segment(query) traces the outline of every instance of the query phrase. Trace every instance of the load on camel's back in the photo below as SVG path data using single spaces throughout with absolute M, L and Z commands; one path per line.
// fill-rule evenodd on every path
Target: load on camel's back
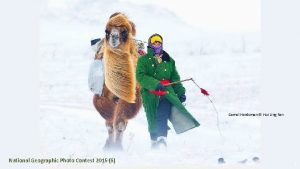
M 133 38 L 136 33 L 135 26 L 133 22 L 129 20 L 127 16 L 118 12 L 111 15 L 106 26 L 105 33 L 105 38 L 102 40 L 98 39 L 91 42 L 97 49 L 95 57 L 95 61 L 90 68 L 89 83 L 89 87 L 95 94 L 93 98 L 93 103 L 96 109 L 105 120 L 108 133 L 108 137 L 105 144 L 104 149 L 109 150 L 113 149 L 118 150 L 122 150 L 122 138 L 129 119 L 135 117 L 141 107 L 140 89 L 135 78 L 135 73 L 137 61 L 139 55 L 138 51 L 141 46 L 136 44 L 136 42 Z

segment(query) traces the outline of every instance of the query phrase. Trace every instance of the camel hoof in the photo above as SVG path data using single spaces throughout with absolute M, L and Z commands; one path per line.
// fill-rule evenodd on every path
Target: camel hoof
M 107 147 L 109 146 L 104 146 L 103 149 L 103 151 L 108 152 L 122 152 L 123 151 L 123 147 L 121 146 L 122 147 L 117 146 L 113 146 Z
M 123 151 L 123 147 L 122 144 L 112 143 L 113 142 L 106 141 L 105 146 L 104 144 L 103 150 L 109 152 L 118 152 Z
M 104 151 L 108 151 L 112 149 L 113 145 L 113 143 L 111 141 L 107 140 L 106 141 L 106 142 L 103 148 Z
M 114 146 L 114 150 L 117 151 L 123 151 L 123 147 L 122 144 L 120 144 L 116 143 Z

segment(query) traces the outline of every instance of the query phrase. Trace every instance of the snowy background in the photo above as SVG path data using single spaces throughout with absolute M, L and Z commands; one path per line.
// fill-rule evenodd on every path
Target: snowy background
M 175 165 L 217 165 L 218 157 L 224 157 L 227 164 L 235 164 L 247 158 L 246 164 L 252 165 L 251 157 L 260 156 L 261 145 L 260 140 L 260 118 L 248 117 L 229 117 L 227 113 L 251 113 L 258 112 L 261 59 L 260 32 L 233 32 L 211 31 L 193 26 L 187 23 L 174 12 L 157 5 L 105 0 L 100 1 L 90 0 L 67 0 L 61 1 L 49 0 L 44 2 L 41 12 L 40 29 L 40 123 L 42 151 L 46 156 L 81 157 L 116 157 L 117 165 L 137 165 L 141 164 L 154 166 Z M 150 151 L 150 142 L 144 110 L 142 108 L 135 119 L 130 121 L 124 136 L 124 152 L 112 155 L 101 151 L 107 136 L 107 132 L 103 120 L 93 106 L 92 101 L 93 94 L 88 90 L 87 79 L 89 65 L 93 62 L 94 54 L 90 46 L 90 39 L 104 37 L 104 28 L 109 16 L 116 11 L 125 12 L 136 25 L 137 31 L 137 39 L 146 41 L 149 36 L 154 33 L 160 33 L 164 38 L 164 48 L 175 60 L 182 79 L 193 77 L 198 82 L 200 86 L 208 90 L 220 114 L 220 125 L 225 139 L 220 138 L 216 124 L 216 115 L 210 103 L 191 82 L 183 83 L 187 90 L 187 108 L 201 124 L 202 126 L 177 136 L 173 130 L 169 134 L 167 152 L 156 152 Z

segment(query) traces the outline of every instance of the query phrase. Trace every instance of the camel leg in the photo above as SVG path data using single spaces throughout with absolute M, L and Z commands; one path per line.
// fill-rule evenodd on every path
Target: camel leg
M 123 100 L 119 100 L 115 110 L 116 111 L 115 114 L 116 116 L 114 122 L 114 128 L 116 135 L 115 134 L 116 140 L 116 146 L 118 149 L 122 149 L 122 143 L 123 135 L 127 125 L 128 121 L 128 119 L 135 117 L 139 110 L 141 106 L 141 99 L 139 95 L 139 92 L 137 92 L 137 98 L 136 103 L 129 103 Z
M 128 119 L 135 117 L 141 107 L 141 100 L 139 88 L 135 89 L 137 90 L 136 94 L 137 98 L 136 103 L 129 103 L 121 99 L 116 99 L 116 97 L 109 91 L 105 85 L 104 86 L 103 91 L 101 95 L 102 96 L 95 95 L 93 101 L 95 107 L 100 114 L 106 121 L 106 125 L 108 132 L 108 137 L 105 144 L 104 149 L 107 150 L 109 149 L 122 150 L 122 142 L 123 134 L 126 128 L 128 121 Z
M 122 104 L 119 103 L 124 101 L 119 100 L 119 102 L 116 108 L 115 116 L 116 114 L 116 116 L 114 120 L 114 124 L 115 140 L 115 148 L 118 150 L 123 150 L 122 143 L 123 134 L 126 128 L 128 122 L 124 115 Z
M 114 135 L 113 122 L 111 121 L 106 121 L 106 126 L 108 133 L 108 139 L 107 137 L 106 142 L 103 148 L 104 150 L 108 150 L 112 148 L 113 146 L 114 148 Z
M 113 125 L 114 115 L 115 106 L 116 106 L 115 102 L 106 97 L 102 96 L 99 96 L 95 95 L 93 101 L 94 105 L 96 109 L 99 113 L 106 121 L 106 126 L 108 133 L 108 137 L 106 140 L 106 142 L 103 148 L 104 150 L 108 150 L 114 147 L 114 129 Z
M 95 95 L 93 99 L 93 103 L 96 109 L 103 118 L 107 121 L 113 121 L 114 116 L 114 112 L 116 104 L 116 103 L 108 98 L 103 96 L 99 96 Z

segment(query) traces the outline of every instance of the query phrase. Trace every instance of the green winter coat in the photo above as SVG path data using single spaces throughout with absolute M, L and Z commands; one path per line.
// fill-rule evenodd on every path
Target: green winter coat
M 155 131 L 156 112 L 158 105 L 160 96 L 155 95 L 149 92 L 149 90 L 155 90 L 157 86 L 160 82 L 160 80 L 169 80 L 172 82 L 179 81 L 180 77 L 176 69 L 175 62 L 165 51 L 163 51 L 162 62 L 158 63 L 154 57 L 153 49 L 148 48 L 147 53 L 139 58 L 137 63 L 136 74 L 136 78 L 138 82 L 141 87 L 141 93 L 143 105 L 145 110 L 148 123 L 148 128 L 149 132 Z M 176 133 L 181 133 L 200 125 L 186 109 L 180 101 L 178 97 L 185 93 L 185 89 L 180 82 L 178 84 L 165 87 L 168 93 L 164 95 L 172 105 L 172 109 L 170 117 L 170 121 L 175 129 Z

